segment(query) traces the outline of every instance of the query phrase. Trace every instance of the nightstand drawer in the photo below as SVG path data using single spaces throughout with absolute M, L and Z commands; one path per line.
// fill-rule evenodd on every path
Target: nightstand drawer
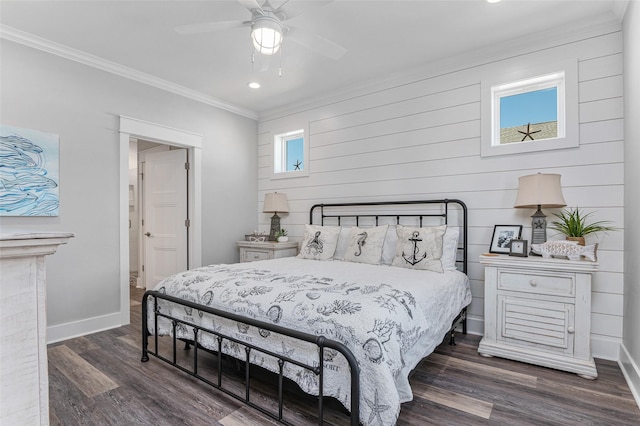
M 271 258 L 271 253 L 270 251 L 262 250 L 254 250 L 248 249 L 244 251 L 244 259 L 241 260 L 247 262 L 261 260 L 266 260 Z
M 498 290 L 514 291 L 521 292 L 528 292 L 543 295 L 563 296 L 572 297 L 575 295 L 575 276 L 571 274 L 554 273 L 553 275 L 547 274 L 523 273 L 523 270 L 512 270 L 504 269 L 499 271 L 498 280 Z

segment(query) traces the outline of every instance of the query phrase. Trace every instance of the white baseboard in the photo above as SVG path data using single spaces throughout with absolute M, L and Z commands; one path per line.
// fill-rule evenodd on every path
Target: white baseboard
M 591 335 L 591 351 L 594 358 L 616 361 L 620 360 L 620 353 L 621 339 L 603 336 Z
M 61 324 L 47 327 L 47 344 L 54 343 L 73 338 L 83 336 L 89 334 L 114 328 L 124 325 L 121 320 L 121 314 L 119 312 L 101 316 L 95 317 L 79 321 Z
M 633 359 L 630 355 L 625 346 L 621 344 L 620 358 L 618 363 L 629 387 L 639 408 L 640 408 L 640 367 Z

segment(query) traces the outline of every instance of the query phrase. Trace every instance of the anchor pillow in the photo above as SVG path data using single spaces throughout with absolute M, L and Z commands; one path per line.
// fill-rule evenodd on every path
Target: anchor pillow
M 325 260 L 329 260 L 333 258 L 336 248 L 341 227 L 337 226 L 322 226 L 306 225 L 304 238 L 300 247 L 300 251 L 297 256 L 304 259 Z
M 446 225 L 434 227 L 407 227 L 398 225 L 396 229 L 398 239 L 396 247 L 396 254 L 392 262 L 392 266 L 402 267 L 411 269 L 428 270 L 441 273 L 443 272 L 441 260 L 443 248 L 443 239 L 446 229 Z
M 382 252 L 388 225 L 369 228 L 363 228 L 353 227 L 350 232 L 349 243 L 344 255 L 344 261 L 372 264 L 381 264 Z

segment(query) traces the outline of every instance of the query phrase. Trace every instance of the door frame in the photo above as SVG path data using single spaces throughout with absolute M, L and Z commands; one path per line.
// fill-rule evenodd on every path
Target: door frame
M 202 142 L 203 136 L 195 133 L 120 115 L 119 137 L 119 177 L 120 199 L 119 204 L 120 228 L 120 322 L 122 326 L 130 323 L 129 280 L 129 199 L 128 191 L 129 185 L 129 144 L 130 138 L 142 139 L 188 149 L 188 160 L 190 164 L 188 179 L 188 208 L 190 223 L 188 234 L 188 269 L 201 266 L 202 230 L 202 204 L 201 200 L 202 186 L 201 182 Z

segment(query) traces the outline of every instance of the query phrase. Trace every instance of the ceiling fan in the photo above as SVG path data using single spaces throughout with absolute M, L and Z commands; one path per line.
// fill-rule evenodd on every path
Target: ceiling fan
M 251 27 L 251 37 L 255 50 L 264 55 L 272 55 L 278 52 L 285 38 L 322 55 L 335 60 L 339 59 L 347 52 L 344 47 L 332 41 L 321 36 L 290 25 L 288 21 L 298 15 L 284 11 L 284 7 L 290 0 L 286 0 L 280 7 L 275 8 L 266 0 L 261 6 L 257 0 L 236 0 L 243 6 L 251 12 L 251 19 L 247 21 L 218 21 L 184 25 L 176 27 L 175 31 L 180 34 L 194 34 L 227 30 L 235 28 Z M 317 6 L 331 2 L 326 1 L 313 4 Z

